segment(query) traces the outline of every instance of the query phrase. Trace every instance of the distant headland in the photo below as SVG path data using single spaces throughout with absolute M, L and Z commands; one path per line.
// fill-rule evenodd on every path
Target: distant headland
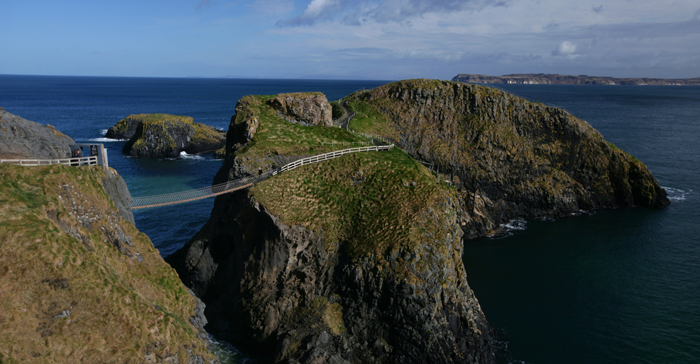
M 679 79 L 645 78 L 624 78 L 604 77 L 581 75 L 576 76 L 570 75 L 548 74 L 538 73 L 540 74 L 511 74 L 500 76 L 493 76 L 473 74 L 460 74 L 454 77 L 452 81 L 467 83 L 492 84 L 562 84 L 595 85 L 700 85 L 700 77 L 693 78 Z

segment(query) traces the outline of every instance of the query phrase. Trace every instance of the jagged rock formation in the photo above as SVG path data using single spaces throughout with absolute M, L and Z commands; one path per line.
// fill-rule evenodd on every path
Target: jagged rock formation
M 434 80 L 410 80 L 388 84 L 369 91 L 355 93 L 347 99 L 357 109 L 370 110 L 356 115 L 355 127 L 369 133 L 382 135 L 396 141 L 404 150 L 415 158 L 430 164 L 458 187 L 463 194 L 460 222 L 469 237 L 484 235 L 497 228 L 500 223 L 516 217 L 531 218 L 543 216 L 563 217 L 582 210 L 634 206 L 661 208 L 669 204 L 666 194 L 643 163 L 603 139 L 600 133 L 585 122 L 560 109 L 530 102 L 503 91 L 482 86 Z
M 218 197 L 209 221 L 185 247 L 168 258 L 183 280 L 207 305 L 208 328 L 262 357 L 267 363 L 492 363 L 490 330 L 477 301 L 468 285 L 462 261 L 462 233 L 457 218 L 458 199 L 455 190 L 436 182 L 427 170 L 400 150 L 389 152 L 355 154 L 289 171 L 257 184 L 253 188 Z M 307 140 L 324 141 L 358 137 L 338 128 L 305 128 L 282 121 L 272 111 L 272 98 L 244 97 L 238 104 L 228 134 L 229 154 L 216 179 L 234 179 L 287 158 L 292 159 L 308 152 Z M 285 141 L 285 135 L 293 135 L 295 140 Z
M 287 94 L 279 94 L 271 101 L 271 105 L 277 112 L 279 116 L 290 122 L 294 122 L 306 126 L 313 126 L 320 125 L 329 127 L 333 125 L 332 118 L 332 107 L 323 93 L 289 93 Z
M 74 144 L 74 140 L 63 134 L 50 125 L 42 125 L 38 123 L 24 119 L 16 115 L 14 115 L 0 108 L 0 159 L 50 159 L 71 158 L 71 150 L 70 145 Z
M 121 120 L 111 128 L 112 133 L 108 132 L 107 137 L 114 137 L 121 139 L 131 134 L 129 141 L 124 146 L 123 153 L 136 157 L 175 158 L 179 156 L 182 151 L 191 154 L 216 151 L 225 145 L 225 133 L 213 127 L 199 123 L 195 123 L 191 117 L 162 114 L 138 114 Z
M 642 78 L 623 78 L 605 77 L 581 75 L 576 76 L 570 75 L 546 74 L 512 74 L 500 76 L 493 76 L 473 74 L 460 74 L 454 77 L 451 81 L 469 83 L 496 84 L 559 84 L 582 85 L 700 85 L 700 78 L 676 79 Z
M 102 362 L 141 363 L 215 363 L 215 359 L 200 335 L 204 335 L 201 303 L 180 282 L 175 271 L 164 262 L 148 238 L 134 227 L 118 208 L 129 195 L 116 172 L 104 170 L 100 167 L 74 167 L 58 165 L 41 167 L 27 167 L 0 165 L 0 293 L 0 361 L 4 363 L 71 362 L 98 363 Z M 112 188 L 112 196 L 122 196 L 113 202 L 107 195 Z
M 131 115 L 117 122 L 114 126 L 110 127 L 105 135 L 106 138 L 115 139 L 129 139 L 133 137 L 136 132 L 138 124 L 143 118 L 144 114 L 138 115 Z

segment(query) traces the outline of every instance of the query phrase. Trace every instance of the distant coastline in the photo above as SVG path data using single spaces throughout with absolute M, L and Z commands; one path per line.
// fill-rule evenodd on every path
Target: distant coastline
M 571 75 L 545 74 L 511 74 L 499 76 L 495 76 L 472 74 L 460 74 L 454 77 L 452 81 L 467 83 L 494 84 L 560 84 L 583 85 L 700 85 L 700 77 L 693 78 L 679 79 L 645 78 L 624 78 L 604 77 L 581 75 L 575 76 Z

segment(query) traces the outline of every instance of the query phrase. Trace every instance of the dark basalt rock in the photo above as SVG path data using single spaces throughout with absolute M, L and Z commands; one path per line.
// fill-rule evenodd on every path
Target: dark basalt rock
M 50 125 L 42 125 L 38 123 L 21 118 L 20 116 L 14 115 L 0 108 L 0 159 L 58 159 L 71 157 L 71 150 L 70 146 L 74 143 L 73 139 L 63 134 Z
M 105 136 L 106 138 L 117 139 L 129 139 L 133 137 L 136 132 L 137 127 L 141 119 L 138 115 L 131 115 L 126 118 L 121 120 L 116 124 L 109 128 Z
M 329 245 L 321 236 L 298 226 L 287 226 L 270 214 L 245 191 L 217 197 L 211 219 L 186 246 L 166 259 L 177 270 L 184 282 L 207 304 L 208 330 L 236 343 L 262 357 L 268 363 L 492 363 L 490 331 L 479 305 L 467 283 L 461 258 L 462 245 L 446 241 L 448 256 L 443 255 L 428 242 L 414 248 L 353 260 L 337 245 Z M 452 236 L 461 236 L 461 230 L 454 219 L 436 222 L 451 226 Z M 441 277 L 451 277 L 449 281 L 441 282 Z

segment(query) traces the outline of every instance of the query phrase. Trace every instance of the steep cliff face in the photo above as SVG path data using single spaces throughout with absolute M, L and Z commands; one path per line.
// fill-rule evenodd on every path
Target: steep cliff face
M 279 94 L 272 100 L 270 104 L 277 112 L 279 116 L 290 122 L 299 123 L 305 126 L 315 126 L 319 125 L 328 127 L 333 126 L 332 117 L 332 107 L 325 95 L 318 93 L 289 93 L 287 94 Z
M 131 115 L 117 122 L 114 126 L 110 127 L 105 135 L 106 138 L 117 139 L 129 139 L 133 137 L 136 132 L 137 127 L 139 122 L 141 121 L 144 114 L 139 115 Z
M 587 123 L 560 109 L 531 102 L 499 90 L 475 85 L 429 80 L 410 80 L 389 84 L 370 91 L 359 92 L 348 97 L 349 104 L 359 112 L 350 125 L 356 130 L 383 136 L 395 141 L 415 158 L 428 163 L 468 195 L 463 201 L 461 223 L 469 236 L 478 236 L 496 228 L 499 223 L 514 217 L 564 216 L 583 210 L 602 208 L 636 206 L 660 208 L 669 204 L 665 192 L 642 163 L 604 140 L 600 134 Z
M 225 133 L 210 126 L 194 122 L 192 117 L 163 114 L 141 114 L 139 115 L 132 115 L 113 126 L 110 130 L 115 129 L 114 136 L 119 132 L 123 132 L 122 136 L 128 135 L 135 122 L 138 121 L 131 137 L 124 147 L 123 153 L 136 157 L 175 158 L 183 151 L 190 154 L 215 151 L 225 146 Z
M 489 363 L 493 362 L 488 324 L 467 282 L 462 260 L 462 234 L 456 212 L 460 199 L 456 190 L 435 180 L 426 169 L 400 150 L 350 155 L 286 172 L 257 184 L 253 188 L 217 198 L 210 220 L 185 247 L 168 258 L 186 284 L 205 301 L 211 329 L 272 362 L 283 363 Z M 217 178 L 234 178 L 246 175 L 259 166 L 265 167 L 282 157 L 298 156 L 316 143 L 327 143 L 343 138 L 360 141 L 358 137 L 337 128 L 304 127 L 280 121 L 265 97 L 249 97 L 241 100 L 229 132 L 230 153 Z M 288 144 L 284 138 L 288 127 L 295 131 Z
M 42 125 L 38 123 L 21 118 L 20 116 L 14 115 L 0 108 L 0 159 L 50 159 L 71 158 L 71 150 L 70 145 L 74 144 L 74 140 L 63 134 L 50 125 Z
M 175 271 L 164 262 L 148 238 L 127 221 L 117 207 L 122 202 L 113 202 L 109 197 L 104 184 L 112 184 L 112 195 L 127 198 L 115 171 L 106 172 L 100 167 L 71 167 L 67 166 L 27 167 L 0 165 L 0 311 L 0 361 L 10 363 L 136 362 L 144 363 L 211 363 L 216 361 L 199 335 L 203 333 L 202 305 L 180 282 Z

